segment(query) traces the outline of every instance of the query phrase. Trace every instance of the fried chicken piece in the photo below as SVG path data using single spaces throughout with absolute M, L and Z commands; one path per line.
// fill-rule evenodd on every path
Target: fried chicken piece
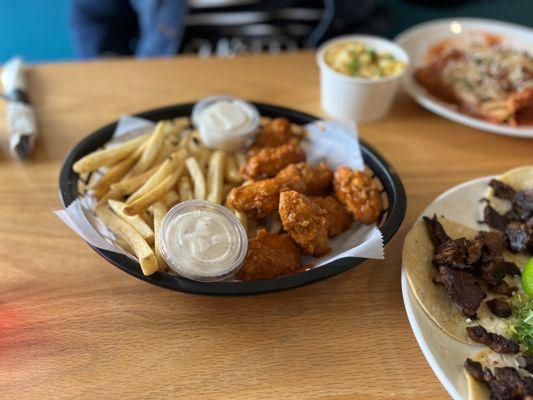
M 288 143 L 291 141 L 298 142 L 298 138 L 292 134 L 290 123 L 287 118 L 279 117 L 274 119 L 261 129 L 250 148 L 251 155 L 260 149 L 266 147 L 280 146 L 280 145 Z
M 371 179 L 362 172 L 357 170 L 351 170 L 348 166 L 343 166 L 336 169 L 334 173 L 333 185 L 336 198 L 343 204 L 356 220 L 368 224 L 372 224 L 376 222 L 381 214 L 383 206 L 379 188 L 371 181 Z
M 306 196 L 295 191 L 285 191 L 280 194 L 279 209 L 279 213 L 284 229 L 289 235 L 305 253 L 317 256 L 325 254 L 331 250 L 328 244 L 328 235 L 326 214 L 326 210 L 322 208 L 313 202 Z
M 325 194 L 331 185 L 333 174 L 325 163 L 321 163 L 314 167 L 312 167 L 306 163 L 302 162 L 300 163 L 292 164 L 286 167 L 277 174 L 276 180 L 293 190 L 295 190 L 303 194 L 319 196 Z M 298 182 L 303 183 L 303 189 L 298 189 Z
M 269 279 L 281 275 L 293 273 L 306 269 L 300 262 L 300 252 L 298 248 L 291 238 L 286 234 L 270 234 L 264 229 L 259 229 L 254 238 L 250 238 L 248 242 L 248 251 L 243 265 L 236 275 L 236 278 L 246 281 Z
M 273 178 L 258 181 L 245 185 L 234 188 L 230 191 L 226 199 L 226 205 L 230 208 L 240 211 L 254 218 L 264 218 L 276 212 L 278 208 L 279 200 L 280 186 L 276 180 Z
M 279 193 L 288 190 L 294 190 L 300 193 L 318 195 L 325 193 L 331 182 L 332 174 L 326 165 L 322 163 L 315 167 L 312 167 L 305 163 L 299 163 L 290 165 L 285 168 L 274 178 L 257 181 L 250 184 L 231 189 L 226 199 L 226 205 L 247 215 L 257 219 L 264 218 L 274 213 L 278 210 L 279 200 Z
M 247 179 L 259 179 L 273 177 L 284 168 L 290 164 L 305 161 L 305 152 L 296 144 L 289 143 L 274 147 L 266 147 L 261 149 L 256 152 L 249 158 L 247 163 L 242 166 L 241 171 L 242 176 Z
M 341 203 L 332 196 L 326 196 L 324 197 L 316 196 L 310 198 L 312 202 L 316 204 L 325 210 L 326 214 L 328 236 L 332 237 L 346 230 L 351 226 L 352 218 Z

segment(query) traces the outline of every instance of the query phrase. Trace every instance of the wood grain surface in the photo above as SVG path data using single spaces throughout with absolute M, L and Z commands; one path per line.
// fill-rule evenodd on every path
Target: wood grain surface
M 8 156 L 4 117 L 1 121 L 2 147 L 0 158 L 0 398 L 5 399 L 150 399 L 419 399 L 448 398 L 423 357 L 408 324 L 401 297 L 400 280 L 402 239 L 412 222 L 429 202 L 442 191 L 464 181 L 532 162 L 533 142 L 476 131 L 432 115 L 401 94 L 387 120 L 359 127 L 361 136 L 376 148 L 399 170 L 408 194 L 408 213 L 401 230 L 386 248 L 386 261 L 369 261 L 354 270 L 322 282 L 291 291 L 250 297 L 206 297 L 177 293 L 146 284 L 118 270 L 97 255 L 52 213 L 59 208 L 58 175 L 62 161 L 69 149 L 96 128 L 126 114 L 170 104 L 195 100 L 212 93 L 229 93 L 249 99 L 273 103 L 320 115 L 318 76 L 313 53 L 274 56 L 245 56 L 232 59 L 205 60 L 185 58 L 146 61 L 120 60 L 34 66 L 29 73 L 30 95 L 38 113 L 41 135 L 33 161 L 19 164 Z

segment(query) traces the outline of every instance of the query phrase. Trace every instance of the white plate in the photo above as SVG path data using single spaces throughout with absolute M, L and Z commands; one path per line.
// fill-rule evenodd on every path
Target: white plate
M 426 314 L 416 299 L 408 283 L 404 269 L 402 268 L 401 282 L 404 304 L 412 330 L 421 349 L 430 366 L 440 381 L 453 399 L 468 399 L 468 389 L 463 370 L 463 364 L 466 358 L 479 351 L 482 346 L 464 344 L 452 338 L 442 331 Z M 483 196 L 489 181 L 492 177 L 486 177 L 464 183 L 449 190 L 441 195 L 430 204 L 418 219 L 425 215 L 430 216 L 434 214 L 444 215 L 449 219 L 459 222 L 474 229 L 482 229 L 478 223 L 479 211 L 479 199 Z
M 468 35 L 471 31 L 493 33 L 501 36 L 505 44 L 518 49 L 526 50 L 533 55 L 533 30 L 522 26 L 494 20 L 470 18 L 459 18 L 457 19 L 442 19 L 420 24 L 408 29 L 397 36 L 394 41 L 405 49 L 410 59 L 410 64 L 402 81 L 404 88 L 411 97 L 421 105 L 431 111 L 443 117 L 468 126 L 498 134 L 529 138 L 533 138 L 533 127 L 513 127 L 501 124 L 495 124 L 458 112 L 450 105 L 440 101 L 431 95 L 413 79 L 413 71 L 417 68 L 422 66 L 424 58 L 429 48 L 437 42 L 451 36 Z

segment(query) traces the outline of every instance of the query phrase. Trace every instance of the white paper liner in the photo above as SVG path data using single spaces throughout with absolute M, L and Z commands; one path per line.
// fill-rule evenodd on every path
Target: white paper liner
M 307 156 L 307 161 L 311 164 L 324 161 L 332 170 L 341 165 L 346 165 L 353 169 L 364 169 L 364 162 L 360 150 L 356 128 L 353 123 L 321 120 L 305 125 L 308 134 L 302 144 Z M 369 226 L 354 222 L 350 229 L 331 239 L 328 243 L 332 250 L 326 255 L 318 258 L 309 256 L 303 257 L 302 262 L 312 264 L 315 268 L 340 258 L 347 257 L 355 257 L 375 259 L 384 259 L 384 247 L 381 233 L 375 224 Z M 62 221 L 87 242 L 95 247 L 125 255 L 135 260 L 133 255 L 124 250 L 116 243 L 114 234 L 103 224 L 96 217 L 94 213 L 95 200 L 88 195 L 84 195 L 77 199 L 68 208 L 54 212 Z M 155 124 L 150 121 L 136 117 L 122 116 L 117 125 L 113 138 L 109 145 L 134 137 L 152 129 Z

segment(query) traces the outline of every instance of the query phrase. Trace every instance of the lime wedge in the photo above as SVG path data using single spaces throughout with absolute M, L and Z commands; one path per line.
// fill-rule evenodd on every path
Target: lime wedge
M 529 296 L 533 296 L 533 258 L 530 258 L 523 271 L 522 272 L 522 285 L 524 290 Z

